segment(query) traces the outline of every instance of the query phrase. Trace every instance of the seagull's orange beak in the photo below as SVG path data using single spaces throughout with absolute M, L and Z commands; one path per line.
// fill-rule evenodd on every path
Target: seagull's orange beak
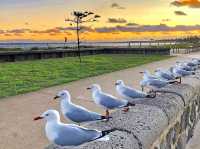
M 44 118 L 40 116 L 39 116 L 37 117 L 36 117 L 33 119 L 34 121 L 39 120 Z

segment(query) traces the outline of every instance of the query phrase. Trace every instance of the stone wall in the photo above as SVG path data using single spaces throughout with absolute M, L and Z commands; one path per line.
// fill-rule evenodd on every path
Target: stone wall
M 79 54 L 77 50 L 65 49 L 67 50 L 52 50 L 34 51 L 24 51 L 6 52 L 0 52 L 0 62 L 11 62 L 27 60 L 43 59 L 52 58 L 60 58 L 65 57 L 78 56 Z M 149 55 L 153 54 L 166 55 L 170 55 L 170 49 L 168 48 L 123 48 L 119 48 L 115 47 L 117 48 L 95 48 L 85 49 L 81 50 L 81 55 L 86 55 L 105 54 L 142 54 Z
M 110 140 L 106 142 L 95 141 L 93 142 L 87 143 L 77 147 L 59 147 L 54 145 L 50 145 L 45 149 L 123 149 L 184 149 L 187 143 L 190 139 L 192 137 L 195 126 L 199 119 L 200 115 L 200 80 L 197 75 L 192 77 L 188 77 L 183 79 L 184 80 L 183 84 L 171 85 L 167 87 L 162 89 L 166 93 L 160 93 L 156 98 L 152 99 L 146 99 L 137 102 L 136 106 L 131 108 L 129 112 L 125 113 L 120 110 L 118 110 L 112 113 L 113 118 L 108 122 L 93 122 L 87 125 L 88 128 L 94 128 L 100 130 L 104 130 L 114 128 L 117 130 L 110 134 Z

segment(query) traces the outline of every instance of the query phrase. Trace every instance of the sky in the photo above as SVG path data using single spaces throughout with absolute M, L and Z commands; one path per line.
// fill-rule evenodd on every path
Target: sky
M 72 18 L 71 14 L 74 10 L 83 11 L 90 11 L 101 16 L 98 20 L 98 22 L 86 23 L 82 23 L 81 40 L 94 41 L 109 41 L 132 40 L 160 39 L 184 37 L 188 36 L 199 35 L 200 31 L 200 0 L 124 0 L 0 0 L 0 40 L 3 41 L 25 41 L 29 40 L 36 41 L 63 41 L 66 36 L 68 40 L 75 40 L 76 36 L 74 29 L 74 24 L 70 25 L 70 23 L 63 21 L 67 18 Z

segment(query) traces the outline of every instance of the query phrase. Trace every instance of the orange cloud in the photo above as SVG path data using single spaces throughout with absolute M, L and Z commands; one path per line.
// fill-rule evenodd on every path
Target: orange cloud
M 171 3 L 171 4 L 178 7 L 187 6 L 193 8 L 200 8 L 200 1 L 198 0 L 176 0 L 172 2 Z

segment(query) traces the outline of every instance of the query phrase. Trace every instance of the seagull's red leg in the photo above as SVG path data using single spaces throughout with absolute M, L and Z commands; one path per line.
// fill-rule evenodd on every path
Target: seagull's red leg
M 106 118 L 109 119 L 109 110 L 106 110 Z

